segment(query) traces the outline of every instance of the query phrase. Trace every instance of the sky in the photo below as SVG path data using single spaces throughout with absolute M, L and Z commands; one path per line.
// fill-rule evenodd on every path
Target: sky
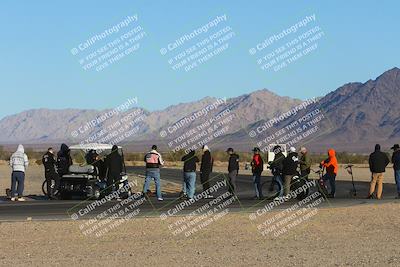
M 197 100 L 207 96 L 220 97 L 233 97 L 266 88 L 280 95 L 303 99 L 324 95 L 346 83 L 356 81 L 363 82 L 375 78 L 387 70 L 400 65 L 400 37 L 398 27 L 400 23 L 400 1 L 214 1 L 210 0 L 192 1 L 71 1 L 36 1 L 2 0 L 0 4 L 0 53 L 1 93 L 0 118 L 26 110 L 40 108 L 62 109 L 67 108 L 100 109 L 115 107 L 136 96 L 139 105 L 149 110 L 160 110 L 170 105 Z M 315 27 L 324 34 L 315 42 L 317 48 L 279 70 L 261 69 L 256 60 L 267 55 Z M 97 65 L 85 70 L 79 60 L 95 53 L 93 58 L 100 62 L 100 48 L 107 46 L 110 52 L 110 43 L 133 29 L 140 29 L 144 34 L 144 38 L 131 42 L 140 47 L 101 70 L 96 70 Z M 220 42 L 229 47 L 218 54 L 215 46 L 207 52 L 214 53 L 213 57 L 187 71 L 183 68 L 173 68 L 169 60 L 197 45 L 223 29 L 233 32 L 228 40 Z M 257 50 L 254 56 L 248 52 L 268 38 L 289 28 L 306 17 L 315 14 L 315 20 L 264 49 Z M 165 56 L 159 51 L 181 37 L 224 15 L 226 20 L 197 35 L 175 49 L 168 50 Z M 138 19 L 126 26 L 73 55 L 72 49 L 81 47 L 85 41 L 136 14 Z M 102 63 L 110 59 L 104 56 Z M 118 53 L 128 51 L 121 48 Z

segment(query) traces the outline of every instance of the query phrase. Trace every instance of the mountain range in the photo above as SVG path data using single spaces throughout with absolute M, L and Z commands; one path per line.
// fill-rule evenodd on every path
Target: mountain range
M 142 120 L 137 120 L 135 133 L 121 140 L 132 150 L 141 150 L 153 143 L 160 143 L 165 150 L 174 148 L 166 145 L 184 134 L 196 130 L 199 134 L 205 126 L 214 127 L 215 133 L 220 132 L 210 142 L 211 146 L 222 150 L 229 146 L 242 150 L 249 150 L 258 143 L 257 138 L 249 137 L 249 132 L 262 126 L 272 119 L 280 116 L 304 103 L 303 100 L 280 96 L 266 89 L 235 97 L 224 99 L 208 97 L 192 102 L 174 105 L 162 110 L 150 112 L 140 107 L 134 107 L 122 113 L 113 116 L 95 125 L 83 133 L 73 134 L 88 122 L 105 114 L 111 110 L 65 109 L 61 110 L 47 109 L 35 109 L 8 116 L 0 120 L 0 143 L 5 144 L 23 143 L 28 144 L 39 144 L 78 143 L 84 141 L 99 141 L 90 138 L 114 127 L 120 122 L 128 123 L 124 118 L 128 114 L 142 114 Z M 392 68 L 375 79 L 364 83 L 356 82 L 348 83 L 329 93 L 295 114 L 275 124 L 268 130 L 269 134 L 274 133 L 318 109 L 324 117 L 316 133 L 300 141 L 295 145 L 305 144 L 315 151 L 323 152 L 329 147 L 333 147 L 340 151 L 369 152 L 377 142 L 386 147 L 400 142 L 400 107 L 398 103 L 400 84 L 400 68 Z M 222 121 L 229 116 L 230 120 L 226 124 Z M 207 134 L 214 135 L 214 131 Z M 159 135 L 164 132 L 166 136 Z

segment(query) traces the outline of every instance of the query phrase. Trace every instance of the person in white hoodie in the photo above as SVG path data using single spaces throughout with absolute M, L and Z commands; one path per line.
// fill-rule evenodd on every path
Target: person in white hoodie
M 11 182 L 11 201 L 26 201 L 23 197 L 24 184 L 25 176 L 25 171 L 29 163 L 27 155 L 25 154 L 23 145 L 19 144 L 16 152 L 12 154 L 11 158 L 10 159 L 10 165 L 12 169 Z M 15 196 L 18 194 L 18 197 Z M 17 187 L 17 191 L 16 193 L 16 189 Z

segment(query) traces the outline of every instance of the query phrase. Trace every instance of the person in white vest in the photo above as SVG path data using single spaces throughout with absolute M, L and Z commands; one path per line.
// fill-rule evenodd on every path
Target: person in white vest
M 16 153 L 13 153 L 10 159 L 10 165 L 12 169 L 11 182 L 11 201 L 26 201 L 23 197 L 24 184 L 25 176 L 25 171 L 29 163 L 27 155 L 25 154 L 23 145 L 19 144 Z

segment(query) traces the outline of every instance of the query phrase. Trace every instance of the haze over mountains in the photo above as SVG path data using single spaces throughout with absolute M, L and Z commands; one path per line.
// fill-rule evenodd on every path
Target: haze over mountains
M 398 97 L 400 90 L 400 68 L 394 68 L 385 72 L 374 80 L 370 80 L 364 83 L 355 82 L 346 84 L 334 91 L 319 99 L 317 103 L 311 105 L 286 121 L 274 126 L 275 130 L 283 127 L 295 119 L 319 107 L 325 115 L 325 121 L 321 126 L 318 133 L 305 143 L 316 151 L 325 151 L 327 147 L 333 147 L 342 151 L 367 152 L 371 150 L 376 142 L 386 146 L 400 142 L 400 107 L 398 103 Z M 167 129 L 184 118 L 187 118 L 208 106 L 216 103 L 221 100 L 211 97 L 207 97 L 198 101 L 174 105 L 159 111 L 150 112 L 138 107 L 134 107 L 122 114 L 116 115 L 97 125 L 83 135 L 75 136 L 70 134 L 88 122 L 104 114 L 107 110 L 66 109 L 62 110 L 38 109 L 26 111 L 0 119 L 0 142 L 11 144 L 18 143 L 41 144 L 65 142 L 70 143 L 79 143 L 83 139 L 115 124 L 129 112 L 136 112 L 144 115 L 144 120 L 137 123 L 138 132 L 122 141 L 129 144 L 134 150 L 141 149 L 137 144 L 147 145 L 157 140 L 162 140 L 160 132 Z M 242 150 L 248 150 L 257 143 L 248 136 L 248 132 L 260 125 L 300 104 L 301 100 L 277 95 L 268 90 L 264 89 L 249 94 L 227 99 L 225 103 L 207 111 L 207 114 L 184 124 L 178 131 L 168 135 L 167 139 L 171 140 L 186 132 L 199 127 L 211 118 L 216 116 L 228 108 L 233 118 L 223 135 L 214 140 L 216 148 L 236 147 Z

